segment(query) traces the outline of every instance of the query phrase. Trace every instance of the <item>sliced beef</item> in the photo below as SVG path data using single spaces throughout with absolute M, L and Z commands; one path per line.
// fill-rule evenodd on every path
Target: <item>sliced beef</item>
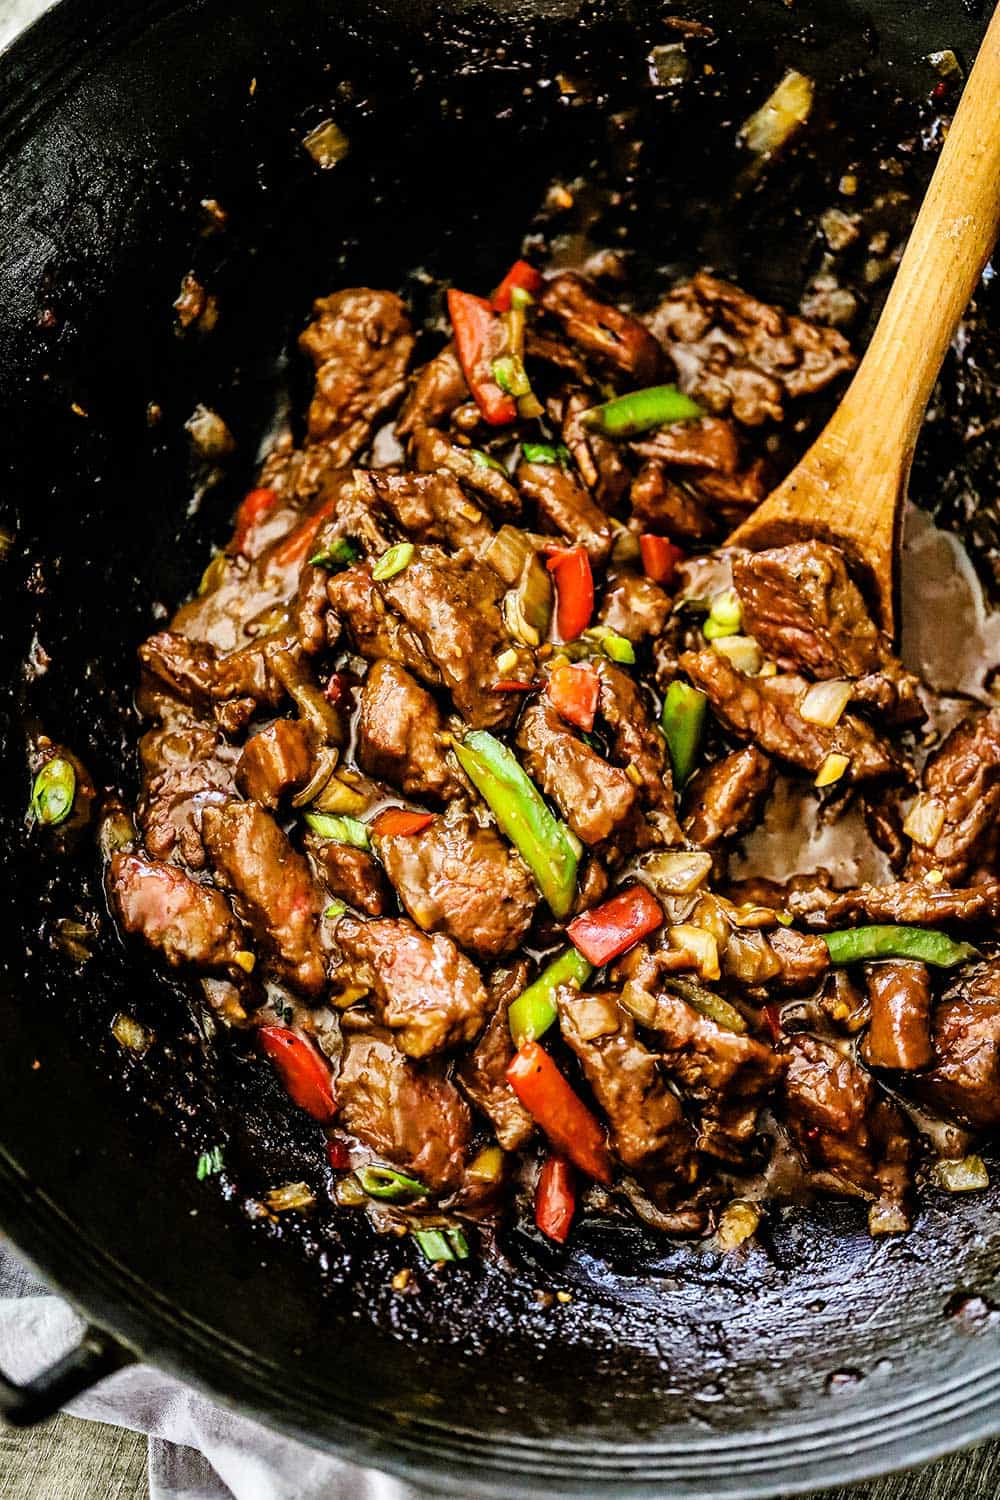
M 281 976 L 294 988 L 312 999 L 319 996 L 325 987 L 327 966 L 320 938 L 320 921 L 324 901 L 304 857 L 294 850 L 274 818 L 255 802 L 233 802 L 222 808 L 207 807 L 202 816 L 204 844 L 217 876 L 234 895 L 238 911 L 272 957 Z
M 935 1064 L 915 1085 L 920 1096 L 933 1110 L 979 1130 L 995 1130 L 1000 1124 L 1000 964 L 994 959 L 965 980 L 935 1008 L 931 1025 Z
M 326 886 L 331 895 L 374 917 L 383 915 L 391 904 L 391 898 L 382 869 L 372 855 L 365 850 L 321 837 L 313 833 L 306 835 L 305 846 L 317 880 Z
M 703 470 L 725 476 L 733 476 L 738 472 L 740 453 L 738 438 L 733 424 L 728 420 L 705 416 L 696 421 L 674 423 L 632 442 L 631 447 L 643 459 L 665 465 L 694 470 Z
M 443 543 L 456 551 L 469 551 L 473 556 L 485 549 L 492 537 L 492 530 L 481 510 L 467 498 L 455 476 L 443 468 L 420 474 L 371 471 L 358 481 L 359 502 L 366 514 L 380 515 L 414 541 Z M 386 549 L 381 545 L 371 550 L 380 552 Z
M 464 794 L 464 783 L 450 764 L 442 740 L 444 720 L 433 697 L 401 666 L 390 660 L 375 661 L 365 680 L 361 698 L 357 748 L 358 762 L 371 777 L 397 785 L 407 796 L 445 801 Z
M 717 524 L 706 504 L 688 489 L 669 476 L 663 464 L 651 459 L 643 464 L 630 489 L 630 498 L 633 519 L 645 530 L 664 534 L 677 544 L 704 544 L 716 535 Z
M 534 1132 L 534 1121 L 526 1109 L 522 1106 L 506 1080 L 506 1070 L 515 1052 L 507 1017 L 507 1004 L 500 1003 L 482 1036 L 471 1053 L 460 1065 L 457 1076 L 462 1087 L 473 1103 L 492 1123 L 499 1143 L 505 1151 L 517 1151 L 528 1141 Z
M 774 781 L 774 769 L 770 758 L 754 745 L 749 745 L 711 763 L 692 778 L 685 791 L 685 805 L 689 809 L 684 825 L 689 841 L 702 848 L 711 849 L 724 841 L 740 837 L 756 825 Z
M 395 426 L 398 437 L 408 436 L 423 428 L 435 428 L 445 425 L 455 409 L 468 399 L 469 392 L 453 344 L 449 343 L 431 360 L 418 370 L 404 402 Z
M 354 1029 L 345 1019 L 345 1045 L 335 1091 L 339 1102 L 338 1123 L 371 1149 L 437 1193 L 459 1187 L 469 1152 L 472 1119 L 468 1105 L 437 1063 L 416 1064 L 402 1055 L 387 1032 L 377 1028 Z
M 955 728 L 925 764 L 920 792 L 942 816 L 940 830 L 932 844 L 912 843 L 906 873 L 917 878 L 936 868 L 949 884 L 958 884 L 967 876 L 995 864 L 1000 828 L 1000 710 L 993 710 L 978 719 L 964 721 Z
M 196 871 L 204 867 L 206 860 L 201 833 L 202 813 L 207 806 L 223 806 L 235 797 L 235 773 L 239 751 L 224 742 L 216 726 L 207 724 L 181 713 L 172 714 L 166 722 L 148 731 L 139 744 L 144 778 L 137 809 L 137 820 L 146 848 L 156 859 L 177 861 Z
M 436 685 L 441 683 L 441 671 L 428 656 L 415 632 L 388 607 L 371 575 L 371 565 L 365 563 L 353 566 L 331 577 L 328 584 L 328 595 L 332 609 L 347 629 L 357 652 L 372 662 L 386 657 L 415 673 L 424 681 Z
M 425 932 L 442 932 L 478 959 L 494 959 L 513 952 L 528 931 L 538 900 L 536 887 L 520 856 L 490 827 L 481 827 L 470 813 L 455 803 L 417 834 L 378 835 L 377 848 L 391 882 L 410 917 Z
M 743 629 L 757 639 L 765 653 L 779 660 L 786 659 L 818 678 L 857 677 L 879 670 L 885 654 L 885 642 L 869 615 L 860 592 L 848 575 L 841 551 L 825 543 L 813 540 L 779 548 L 737 555 L 733 561 L 733 583 L 742 601 Z
M 801 933 L 792 928 L 778 927 L 768 933 L 769 947 L 781 966 L 780 971 L 771 982 L 776 989 L 796 993 L 800 993 L 814 988 L 830 966 L 829 951 L 821 938 L 811 934 Z
M 786 909 L 793 917 L 807 921 L 814 928 L 824 930 L 848 924 L 860 917 L 875 923 L 896 923 L 904 925 L 935 926 L 951 923 L 972 924 L 997 921 L 1000 917 L 1000 880 L 990 880 L 975 886 L 956 889 L 909 879 L 884 886 L 864 885 L 854 890 L 832 891 L 819 885 L 789 893 L 786 899 Z
M 521 502 L 518 492 L 503 470 L 486 460 L 482 452 L 453 443 L 441 433 L 431 428 L 422 428 L 415 433 L 411 447 L 416 467 L 422 471 L 448 470 L 465 485 L 482 495 L 489 508 L 499 515 L 509 519 L 516 519 L 521 514 Z
M 109 892 L 125 932 L 140 935 L 173 966 L 192 965 L 216 973 L 241 974 L 235 955 L 247 947 L 242 930 L 224 896 L 211 886 L 199 884 L 175 866 L 127 853 L 117 853 L 112 857 L 109 874 Z
M 682 654 L 680 664 L 694 685 L 709 696 L 714 711 L 726 728 L 738 738 L 754 741 L 764 752 L 816 775 L 831 752 L 845 754 L 850 761 L 843 777 L 845 784 L 900 775 L 902 769 L 890 746 L 867 723 L 846 712 L 832 729 L 807 722 L 798 710 L 809 684 L 795 676 L 750 677 L 740 672 L 720 653 L 709 650 Z
M 584 350 L 588 357 L 611 372 L 628 377 L 630 382 L 641 386 L 653 383 L 662 369 L 663 357 L 657 341 L 639 320 L 602 300 L 596 288 L 575 273 L 564 272 L 546 281 L 540 300 L 541 309 L 561 324 L 567 338 Z
M 520 489 L 536 506 L 543 521 L 572 544 L 584 546 L 592 563 L 599 566 L 606 562 L 611 550 L 613 535 L 608 517 L 583 486 L 561 465 L 523 462 L 518 467 L 516 477 Z
M 248 740 L 240 757 L 236 772 L 236 784 L 244 795 L 270 809 L 276 808 L 289 791 L 305 785 L 311 775 L 312 757 L 310 738 L 307 727 L 299 720 L 278 719 Z
M 311 566 L 307 563 L 300 574 L 299 585 L 291 605 L 289 617 L 297 642 L 306 656 L 315 656 L 330 643 L 328 624 L 329 604 L 327 593 L 327 572 L 322 566 Z
M 637 803 L 637 789 L 623 770 L 612 765 L 571 731 L 547 701 L 529 704 L 522 715 L 517 731 L 517 744 L 523 753 L 525 770 L 555 803 L 571 828 L 586 845 L 597 844 L 628 823 Z
M 383 919 L 362 924 L 344 917 L 337 928 L 337 942 L 352 964 L 352 978 L 370 989 L 380 1021 L 392 1032 L 397 1045 L 410 1057 L 421 1058 L 472 1041 L 482 1027 L 489 1010 L 488 994 L 476 969 L 449 938 L 439 934 L 428 936 L 407 920 Z
M 861 1048 L 864 1061 L 870 1066 L 891 1069 L 913 1070 L 928 1066 L 933 1059 L 930 1031 L 931 987 L 927 966 L 919 962 L 894 960 L 870 966 L 867 977 L 868 992 L 871 1008 L 871 1022 Z
M 599 624 L 636 643 L 646 639 L 655 639 L 663 631 L 671 611 L 671 598 L 660 585 L 639 573 L 621 573 L 609 581 L 605 590 L 598 616 Z
M 560 429 L 563 441 L 569 450 L 578 474 L 605 512 L 612 513 L 629 486 L 630 474 L 620 451 L 620 445 L 584 425 L 581 416 L 594 405 L 595 399 L 589 392 L 573 389 L 566 394 L 553 398 L 549 405 L 549 412 L 553 421 Z
M 677 369 L 680 385 L 717 414 L 730 413 L 747 427 L 783 419 L 784 401 L 820 391 L 856 363 L 842 334 L 814 324 L 757 300 L 737 287 L 700 272 L 690 281 L 675 287 L 647 321 Z
M 237 732 L 260 706 L 277 707 L 285 691 L 270 669 L 268 658 L 270 645 L 252 645 L 222 655 L 211 646 L 168 631 L 151 636 L 138 650 L 143 667 L 161 681 L 177 698 L 201 710 L 210 711 L 226 732 Z
M 354 287 L 317 300 L 313 307 L 314 320 L 300 336 L 300 347 L 312 359 L 316 373 L 316 387 L 307 418 L 310 442 L 323 442 L 329 450 L 335 450 L 341 463 L 346 463 L 367 445 L 375 420 L 401 396 L 415 340 L 402 302 L 394 293 Z
M 586 1078 L 611 1128 L 613 1148 L 624 1166 L 643 1172 L 667 1173 L 685 1183 L 690 1180 L 691 1134 L 677 1096 L 671 1091 L 653 1053 L 637 1039 L 633 1022 L 617 1003 L 613 995 L 580 993 L 564 986 L 557 994 L 560 1025 L 563 1037 L 578 1058 Z
M 683 843 L 683 837 L 675 812 L 673 784 L 666 741 L 655 722 L 649 704 L 640 687 L 626 671 L 610 662 L 602 660 L 595 663 L 600 682 L 599 713 L 612 733 L 615 759 L 624 767 L 631 768 L 630 776 L 635 779 L 647 810 L 647 820 L 655 830 L 660 842 L 671 845 Z

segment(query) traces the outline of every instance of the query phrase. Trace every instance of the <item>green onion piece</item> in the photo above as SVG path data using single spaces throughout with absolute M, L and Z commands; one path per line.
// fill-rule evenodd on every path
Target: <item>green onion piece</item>
M 198 1159 L 196 1170 L 197 1180 L 201 1181 L 209 1176 L 217 1174 L 223 1170 L 223 1156 L 221 1147 L 217 1146 L 210 1151 L 202 1153 Z
M 570 830 L 553 815 L 540 793 L 510 750 L 488 731 L 469 732 L 462 744 L 455 743 L 454 749 L 461 765 L 491 809 L 501 830 L 521 854 L 554 915 L 562 919 L 570 914 L 575 893 L 577 869 L 582 847 Z
M 672 975 L 663 977 L 664 988 L 680 995 L 697 1012 L 724 1029 L 740 1034 L 747 1033 L 747 1023 L 742 1014 L 722 996 L 695 981 Z
M 370 848 L 369 832 L 366 825 L 351 817 L 314 812 L 306 812 L 305 820 L 309 827 L 323 838 L 363 849 Z
M 466 1238 L 460 1228 L 413 1230 L 413 1236 L 426 1258 L 431 1262 L 444 1261 L 451 1262 L 468 1258 L 470 1252 Z
M 63 757 L 54 757 L 45 764 L 35 777 L 31 798 L 31 811 L 38 822 L 47 826 L 55 826 L 63 822 L 69 815 L 72 809 L 76 790 L 76 775 L 73 765 Z
M 544 443 L 531 443 L 525 442 L 522 446 L 522 453 L 524 461 L 531 464 L 556 465 L 563 467 L 567 467 L 570 461 L 570 454 L 568 448 L 563 444 L 555 445 Z
M 907 926 L 873 925 L 831 932 L 823 935 L 833 964 L 847 964 L 865 960 L 888 958 L 915 959 L 941 968 L 949 968 L 979 956 L 978 950 L 969 943 L 957 942 L 941 931 Z
M 693 769 L 703 732 L 708 698 L 688 683 L 676 680 L 668 686 L 661 717 L 661 725 L 668 744 L 675 782 L 679 788 L 687 781 Z
M 385 581 L 401 573 L 411 562 L 415 553 L 414 543 L 404 542 L 390 547 L 377 561 L 372 568 L 372 578 L 376 581 Z
M 582 424 L 611 437 L 631 437 L 663 425 L 699 419 L 705 414 L 703 408 L 690 397 L 684 394 L 674 385 L 661 385 L 630 393 L 584 412 L 581 417 Z
M 703 635 L 709 640 L 723 638 L 739 634 L 742 623 L 742 608 L 740 600 L 734 589 L 728 589 L 716 595 L 712 601 L 707 619 L 703 625 Z
M 534 298 L 526 289 L 517 285 L 511 286 L 510 297 L 510 302 L 512 307 L 517 310 L 525 310 L 534 303 Z
M 574 947 L 562 954 L 546 967 L 534 982 L 525 989 L 508 1007 L 508 1023 L 515 1046 L 519 1048 L 526 1042 L 536 1040 L 550 1028 L 558 1015 L 553 995 L 560 985 L 571 985 L 579 989 L 588 980 L 594 969 Z
M 491 455 L 479 449 L 472 448 L 465 451 L 477 466 L 495 470 L 507 477 L 509 472 L 502 463 Z
M 427 1195 L 428 1190 L 422 1182 L 388 1167 L 376 1164 L 371 1164 L 357 1169 L 354 1175 L 363 1190 L 369 1197 L 391 1202 L 404 1201 Z
M 334 899 L 323 912 L 323 916 L 328 919 L 335 919 L 340 917 L 347 909 L 347 903 L 339 899 Z
M 342 571 L 358 560 L 361 551 L 348 537 L 338 537 L 329 546 L 310 557 L 308 561 L 311 566 L 319 566 L 332 573 Z
M 633 665 L 637 661 L 633 644 L 628 638 L 612 633 L 603 639 L 601 645 L 604 652 L 613 662 L 620 664 Z

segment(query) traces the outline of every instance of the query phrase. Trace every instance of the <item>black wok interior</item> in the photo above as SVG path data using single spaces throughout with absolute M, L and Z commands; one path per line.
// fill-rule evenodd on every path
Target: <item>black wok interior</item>
M 280 1227 L 248 1220 L 243 1207 L 277 1169 L 323 1182 L 322 1138 L 228 1033 L 209 1043 L 193 997 L 121 947 L 105 912 L 93 850 L 61 859 L 26 829 L 25 731 L 36 725 L 77 751 L 100 784 L 133 793 L 135 646 L 196 579 L 253 473 L 258 446 L 281 400 L 304 404 L 293 343 L 314 295 L 357 283 L 396 288 L 430 319 L 438 277 L 486 288 L 515 256 L 552 179 L 589 178 L 592 242 L 624 245 L 647 292 L 706 262 L 766 298 L 794 306 L 820 255 L 817 221 L 843 171 L 891 157 L 902 165 L 890 184 L 916 194 L 933 167 L 934 77 L 924 55 L 948 46 L 969 62 L 984 20 L 975 5 L 827 0 L 678 5 L 673 12 L 714 26 L 717 41 L 692 40 L 695 76 L 683 89 L 653 89 L 645 60 L 652 45 L 675 40 L 659 5 L 273 3 L 225 0 L 104 6 L 67 0 L 0 62 L 0 520 L 16 537 L 0 573 L 0 891 L 0 1224 L 46 1274 L 140 1353 L 302 1437 L 463 1493 L 767 1495 L 915 1461 L 1000 1427 L 1000 1370 L 992 1305 L 1000 1248 L 997 1189 L 959 1204 L 932 1190 L 909 1237 L 871 1241 L 860 1204 L 776 1212 L 761 1244 L 725 1259 L 655 1237 L 635 1224 L 584 1223 L 567 1258 L 517 1229 L 503 1243 L 516 1274 L 496 1264 L 453 1268 L 403 1300 L 389 1286 L 403 1250 L 331 1207 Z M 942 387 L 957 416 L 935 423 L 915 469 L 914 496 L 969 536 L 991 588 L 995 511 L 969 512 L 969 497 L 991 460 L 959 437 L 991 392 L 951 367 Z M 734 140 L 737 127 L 788 65 L 819 80 L 817 117 L 779 167 L 753 178 Z M 239 442 L 236 457 L 203 496 L 183 425 L 198 401 L 221 412 Z M 189 268 L 219 296 L 220 324 L 202 341 L 177 340 L 171 303 Z M 305 131 L 332 114 L 352 141 L 349 159 L 323 174 L 300 145 Z M 967 357 L 985 370 L 1000 346 L 1000 299 L 986 286 Z M 98 923 L 92 960 L 75 966 L 52 946 L 57 920 Z M 108 1029 L 120 1009 L 151 1026 L 158 1045 L 127 1060 Z M 219 1142 L 227 1149 L 223 1184 L 195 1180 L 197 1153 Z M 206 235 L 203 198 L 226 206 L 227 232 Z M 572 1302 L 544 1306 L 537 1291 L 568 1289 Z M 878 298 L 863 290 L 869 326 Z

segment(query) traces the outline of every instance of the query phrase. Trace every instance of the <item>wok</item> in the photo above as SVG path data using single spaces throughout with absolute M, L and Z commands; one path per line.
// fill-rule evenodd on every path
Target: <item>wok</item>
M 156 975 L 111 931 L 91 846 L 64 857 L 26 829 L 25 733 L 37 726 L 76 749 L 101 785 L 134 792 L 137 722 L 131 699 L 136 644 L 197 577 L 241 492 L 278 403 L 303 409 L 302 373 L 291 350 L 313 295 L 357 282 L 402 288 L 420 317 L 434 315 L 435 277 L 486 288 L 515 255 L 552 179 L 587 178 L 570 231 L 625 248 L 642 291 L 706 262 L 765 297 L 794 306 L 822 254 L 816 223 L 846 172 L 905 221 L 933 163 L 936 76 L 923 57 L 947 46 L 970 59 L 983 18 L 961 0 L 808 0 L 678 8 L 717 33 L 689 39 L 690 77 L 659 89 L 650 82 L 650 48 L 680 40 L 658 5 L 366 3 L 63 0 L 0 62 L 0 509 L 15 541 L 0 569 L 2 747 L 0 899 L 0 1224 L 27 1257 L 83 1310 L 92 1328 L 79 1350 L 28 1388 L 2 1387 L 13 1420 L 34 1421 L 121 1362 L 140 1357 L 307 1442 L 461 1495 L 768 1496 L 879 1473 L 1000 1431 L 1000 1364 L 992 1305 L 1000 1248 L 997 1190 L 957 1203 L 932 1190 L 909 1237 L 870 1241 L 861 1205 L 844 1202 L 776 1211 L 761 1244 L 724 1259 L 621 1222 L 584 1222 L 563 1256 L 515 1225 L 502 1241 L 512 1271 L 490 1261 L 430 1275 L 406 1298 L 388 1285 L 404 1251 L 328 1205 L 294 1223 L 249 1218 L 245 1207 L 276 1175 L 324 1182 L 320 1138 L 232 1034 L 213 1039 L 190 992 Z M 917 497 L 966 530 L 988 582 L 996 518 L 974 498 L 996 452 L 962 437 L 991 419 L 989 361 L 997 355 L 996 295 L 987 286 L 964 355 L 942 378 L 946 409 L 928 431 L 913 479 Z M 736 128 L 788 65 L 817 79 L 817 111 L 797 146 L 756 175 L 735 143 Z M 239 445 L 218 484 L 194 472 L 183 423 L 199 401 L 223 414 Z M 170 304 L 190 268 L 219 296 L 219 326 L 203 339 L 177 339 Z M 351 138 L 351 156 L 322 173 L 300 145 L 304 133 L 332 115 Z M 119 1010 L 151 1027 L 157 1043 L 141 1056 L 123 1053 L 109 1032 Z M 91 928 L 89 960 L 74 961 L 57 941 L 66 918 Z M 222 1179 L 196 1180 L 197 1153 L 218 1143 L 226 1150 Z M 855 266 L 864 320 L 878 309 L 862 246 Z M 224 233 L 211 233 L 201 200 L 218 199 L 229 215 Z M 535 1295 L 555 1287 L 572 1293 L 568 1304 Z

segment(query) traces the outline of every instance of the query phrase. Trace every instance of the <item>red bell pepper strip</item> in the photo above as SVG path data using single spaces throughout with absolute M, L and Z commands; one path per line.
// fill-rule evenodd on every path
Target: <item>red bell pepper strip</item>
M 422 831 L 434 821 L 435 814 L 429 813 L 422 813 L 394 807 L 386 809 L 373 820 L 370 828 L 379 837 L 403 836 L 412 835 Z
M 535 691 L 539 683 L 526 680 L 506 679 L 492 683 L 490 691 L 505 693 L 523 692 L 527 693 Z
M 492 299 L 492 307 L 499 312 L 507 312 L 511 306 L 511 293 L 514 288 L 519 288 L 533 298 L 537 296 L 543 284 L 543 279 L 540 273 L 526 261 L 519 259 L 511 267 L 497 288 Z
M 770 1033 L 773 1043 L 777 1046 L 781 1039 L 782 1029 L 781 1007 L 773 1002 L 763 1006 L 762 1017 Z
M 545 1235 L 559 1243 L 564 1243 L 569 1234 L 576 1207 L 576 1199 L 572 1166 L 562 1157 L 551 1153 L 547 1158 L 541 1170 L 536 1189 L 535 1206 L 535 1221 L 537 1226 Z
M 326 1151 L 329 1164 L 334 1171 L 341 1171 L 348 1170 L 350 1166 L 350 1153 L 346 1142 L 338 1138 L 327 1140 Z
M 665 584 L 672 581 L 677 564 L 684 556 L 683 550 L 662 536 L 650 533 L 642 533 L 639 538 L 640 552 L 644 571 L 649 578 L 658 583 Z
M 594 609 L 594 584 L 589 558 L 584 547 L 579 546 L 552 554 L 545 565 L 553 575 L 557 592 L 556 625 L 559 637 L 563 642 L 577 639 L 589 625 Z
M 249 492 L 242 501 L 236 513 L 236 527 L 232 544 L 234 552 L 243 553 L 251 532 L 270 512 L 278 502 L 279 497 L 276 491 L 270 488 L 257 488 Z
M 611 1182 L 611 1164 L 604 1130 L 600 1123 L 575 1092 L 545 1050 L 535 1041 L 524 1043 L 506 1069 L 506 1079 L 522 1104 L 528 1111 L 559 1153 L 567 1157 L 586 1175 L 607 1184 Z
M 622 891 L 602 905 L 581 914 L 566 929 L 570 939 L 587 960 L 595 966 L 600 966 L 623 953 L 662 924 L 665 916 L 659 904 L 646 886 L 637 884 Z
M 332 1073 L 329 1065 L 316 1048 L 295 1033 L 285 1027 L 270 1025 L 259 1028 L 258 1035 L 261 1046 L 273 1063 L 289 1096 L 303 1110 L 321 1123 L 327 1123 L 333 1118 L 337 1107 L 332 1088 Z
M 349 686 L 348 680 L 342 673 L 334 672 L 330 676 L 324 689 L 324 695 L 331 704 L 335 704 L 341 700 Z
M 518 414 L 516 399 L 502 390 L 493 373 L 493 361 L 502 354 L 504 338 L 503 329 L 499 319 L 485 299 L 451 288 L 447 292 L 448 309 L 454 332 L 456 351 L 468 386 L 487 423 L 491 425 L 504 425 L 514 422 Z
M 330 497 L 315 511 L 297 527 L 290 532 L 277 544 L 271 554 L 269 567 L 274 567 L 280 570 L 302 563 L 309 554 L 313 543 L 322 525 L 332 514 L 337 502 L 337 495 Z
M 600 679 L 595 669 L 588 662 L 574 665 L 567 664 L 556 667 L 549 676 L 547 690 L 548 699 L 563 719 L 588 733 L 592 730 L 597 710 L 600 691 Z

